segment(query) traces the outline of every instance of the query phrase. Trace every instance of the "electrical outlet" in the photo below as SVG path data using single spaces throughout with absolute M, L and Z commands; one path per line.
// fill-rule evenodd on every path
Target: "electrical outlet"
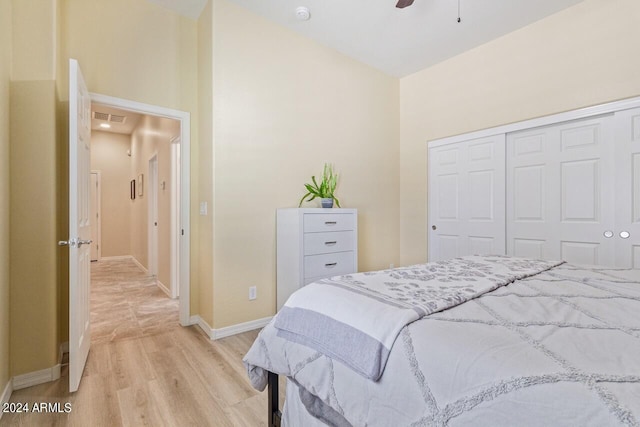
M 253 300 L 257 299 L 257 288 L 256 286 L 252 286 L 250 287 L 249 288 L 249 300 Z

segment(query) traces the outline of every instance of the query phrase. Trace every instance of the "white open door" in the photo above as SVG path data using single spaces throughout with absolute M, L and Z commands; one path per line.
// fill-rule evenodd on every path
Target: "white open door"
M 69 107 L 69 151 L 70 155 L 69 170 L 69 239 L 67 243 L 70 251 L 69 290 L 69 388 L 72 393 L 78 389 L 90 347 L 90 250 L 91 244 L 90 191 L 90 142 L 91 126 L 90 121 L 91 99 L 77 61 L 70 58 Z

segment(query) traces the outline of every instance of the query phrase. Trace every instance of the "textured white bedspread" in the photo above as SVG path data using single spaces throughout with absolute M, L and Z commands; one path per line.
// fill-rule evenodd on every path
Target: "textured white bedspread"
M 266 383 L 266 370 L 288 376 L 296 384 L 309 416 L 324 419 L 328 425 L 361 426 L 515 426 L 608 426 L 625 425 L 640 426 L 640 271 L 590 268 L 564 264 L 550 270 L 505 286 L 442 312 L 432 314 L 403 328 L 390 353 L 384 375 L 376 382 L 366 379 L 344 365 L 329 358 L 308 347 L 278 337 L 272 323 L 263 329 L 245 359 L 254 387 L 261 389 Z
M 339 276 L 312 283 L 300 289 L 291 296 L 279 313 L 274 323 L 280 337 L 308 346 L 348 366 L 365 377 L 377 381 L 383 373 L 389 353 L 400 331 L 408 324 L 430 314 L 456 306 L 521 278 L 532 276 L 562 263 L 558 261 L 544 261 L 495 255 L 491 256 L 467 256 L 447 261 L 416 265 L 409 267 Z

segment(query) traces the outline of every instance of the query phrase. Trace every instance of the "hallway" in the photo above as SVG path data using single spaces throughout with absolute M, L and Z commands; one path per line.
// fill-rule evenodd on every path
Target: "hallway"
M 179 328 L 179 301 L 171 299 L 159 289 L 154 278 L 147 275 L 132 259 L 116 259 L 91 263 L 91 332 L 92 344 L 116 341 L 129 338 L 147 336 L 169 331 L 174 328 Z
M 15 391 L 10 402 L 58 404 L 59 413 L 5 413 L 0 421 L 1 426 L 142 426 L 262 426 L 266 425 L 267 394 L 258 392 L 251 387 L 241 360 L 259 331 L 251 331 L 212 342 L 197 326 L 181 327 L 178 323 L 178 302 L 168 298 L 155 284 L 154 279 L 145 274 L 132 260 L 124 259 L 92 263 L 91 319 L 92 323 L 92 345 L 78 392 L 69 395 L 67 366 L 63 365 L 61 378 L 55 381 Z M 284 382 L 281 378 L 281 400 L 284 393 Z M 70 404 L 71 412 L 64 412 L 65 404 Z

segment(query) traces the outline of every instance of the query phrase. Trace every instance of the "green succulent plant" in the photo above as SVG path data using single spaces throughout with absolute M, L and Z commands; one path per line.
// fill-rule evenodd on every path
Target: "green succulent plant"
M 322 179 L 318 185 L 315 176 L 312 176 L 312 184 L 304 184 L 308 192 L 300 199 L 299 208 L 305 200 L 310 201 L 314 200 L 316 198 L 329 198 L 333 199 L 338 207 L 340 207 L 339 201 L 334 194 L 337 184 L 338 175 L 334 173 L 333 166 L 330 164 L 325 163 L 323 173 Z

